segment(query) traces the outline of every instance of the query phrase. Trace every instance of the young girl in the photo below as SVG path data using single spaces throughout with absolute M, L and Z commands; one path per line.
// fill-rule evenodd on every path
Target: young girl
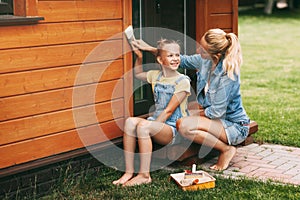
M 137 58 L 136 59 L 134 71 L 136 78 L 151 83 L 154 95 L 155 105 L 155 111 L 153 115 L 146 120 L 146 119 L 135 117 L 129 117 L 125 123 L 123 142 L 126 169 L 124 175 L 119 179 L 113 182 L 113 184 L 121 184 L 124 186 L 128 186 L 151 183 L 150 168 L 152 149 L 152 140 L 157 143 L 162 145 L 173 144 L 177 138 L 176 123 L 177 119 L 188 115 L 187 108 L 187 98 L 190 93 L 190 81 L 188 77 L 177 72 L 180 62 L 180 47 L 177 42 L 164 39 L 158 42 L 157 51 L 157 61 L 161 66 L 161 70 L 151 70 L 145 73 L 143 69 L 137 67 L 142 65 L 142 53 L 139 49 L 134 49 Z M 134 154 L 136 146 L 136 137 L 138 141 L 140 155 L 140 166 L 138 174 L 134 178 Z
M 220 29 L 210 29 L 205 33 L 200 42 L 200 54 L 188 56 L 187 55 L 181 56 L 181 61 L 180 65 L 182 68 L 197 69 L 197 100 L 199 104 L 203 109 L 199 116 L 190 116 L 182 118 L 177 121 L 177 127 L 182 136 L 194 142 L 208 146 L 217 149 L 220 153 L 217 163 L 210 168 L 216 170 L 223 170 L 227 168 L 231 160 L 236 152 L 236 148 L 232 145 L 237 145 L 245 140 L 248 134 L 250 120 L 246 113 L 242 104 L 242 100 L 240 92 L 240 67 L 242 63 L 242 57 L 241 48 L 237 36 L 232 33 L 226 33 Z M 157 50 L 142 41 L 136 41 L 135 44 L 138 48 L 155 53 Z

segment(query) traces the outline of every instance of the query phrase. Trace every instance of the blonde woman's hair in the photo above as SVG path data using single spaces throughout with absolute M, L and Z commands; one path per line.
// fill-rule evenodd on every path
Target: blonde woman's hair
M 242 64 L 242 53 L 240 44 L 237 37 L 234 33 L 227 33 L 220 29 L 210 29 L 205 33 L 204 38 L 208 46 L 207 49 L 208 53 L 211 55 L 212 59 L 218 59 L 221 57 L 220 56 L 224 58 L 223 63 L 223 70 L 227 73 L 228 77 L 234 80 L 234 73 L 238 75 L 240 72 L 240 68 Z

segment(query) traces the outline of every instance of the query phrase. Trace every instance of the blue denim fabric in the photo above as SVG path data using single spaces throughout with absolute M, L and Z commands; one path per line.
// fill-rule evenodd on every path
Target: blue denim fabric
M 230 122 L 241 124 L 249 124 L 250 120 L 245 111 L 242 104 L 242 100 L 240 92 L 240 76 L 235 74 L 234 75 L 235 80 L 230 79 L 224 71 L 223 68 L 223 60 L 220 61 L 213 72 L 209 73 L 212 66 L 212 60 L 203 59 L 199 54 L 189 56 L 185 55 L 181 55 L 181 63 L 179 67 L 189 69 L 197 69 L 197 100 L 200 105 L 205 109 L 205 114 L 208 118 L 215 119 L 224 119 L 224 121 L 228 127 L 232 125 Z M 209 88 L 206 94 L 204 92 L 204 88 L 209 79 L 210 83 Z
M 248 136 L 250 127 L 248 126 L 243 126 L 237 123 L 235 123 L 221 119 L 221 121 L 224 127 L 226 134 L 229 146 L 230 145 L 237 145 L 243 142 L 247 137 Z
M 174 85 L 169 84 L 165 84 L 159 83 L 160 80 L 162 76 L 162 72 L 161 71 L 159 75 L 157 78 L 157 82 L 154 87 L 154 92 L 155 110 L 152 116 L 147 118 L 149 119 L 148 120 L 154 121 L 161 113 L 167 106 L 171 99 L 175 91 L 175 86 L 182 80 L 186 78 L 188 79 L 190 78 L 186 76 L 182 76 L 176 80 Z M 178 133 L 176 129 L 176 121 L 183 116 L 180 107 L 181 106 L 178 106 L 173 113 L 166 121 L 165 123 L 171 126 L 173 130 L 173 136 L 174 138 L 171 144 L 178 143 L 180 142 L 178 137 L 177 139 L 177 137 Z M 176 137 L 176 142 L 174 141 L 175 139 Z M 188 113 L 187 109 L 186 112 Z

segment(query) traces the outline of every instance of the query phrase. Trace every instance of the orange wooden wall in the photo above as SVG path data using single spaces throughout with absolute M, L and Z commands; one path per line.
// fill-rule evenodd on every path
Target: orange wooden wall
M 3 168 L 84 147 L 84 145 L 78 135 L 76 128 L 84 130 L 89 145 L 122 136 L 122 132 L 117 123 L 122 126 L 126 111 L 125 107 L 130 98 L 125 91 L 130 92 L 130 80 L 127 84 L 122 75 L 131 68 L 131 61 L 128 55 L 122 55 L 122 51 L 125 46 L 121 33 L 131 20 L 131 2 L 126 0 L 59 0 L 35 0 L 36 13 L 46 19 L 34 25 L 6 26 L 0 26 L 0 113 L 0 168 Z M 76 108 L 72 108 L 74 89 L 88 92 L 91 87 L 96 87 L 95 102 L 81 102 L 77 103 Z M 100 44 L 103 50 L 92 58 L 89 64 L 84 66 L 88 73 L 78 81 L 76 76 L 82 64 L 94 48 Z M 87 115 L 80 118 L 79 128 L 74 122 L 73 111 L 83 111 Z M 94 139 L 98 125 L 109 134 Z M 91 122 L 92 117 L 89 113 L 95 103 L 97 121 Z M 100 80 L 97 71 L 106 69 Z M 75 79 L 79 85 L 74 86 Z M 115 92 L 112 96 L 113 89 Z
M 232 32 L 238 35 L 238 0 L 196 0 L 196 40 L 199 42 L 204 33 L 209 29 L 214 28 L 220 28 L 227 32 Z

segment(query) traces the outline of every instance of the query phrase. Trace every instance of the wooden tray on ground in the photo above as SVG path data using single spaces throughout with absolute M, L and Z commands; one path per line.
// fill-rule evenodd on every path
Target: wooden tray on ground
M 210 175 L 206 172 L 201 170 L 196 172 L 202 172 L 203 174 L 203 178 L 200 178 L 198 183 L 196 184 L 191 184 L 183 185 L 181 181 L 184 179 L 184 172 L 180 173 L 170 174 L 170 179 L 173 179 L 182 190 L 187 191 L 192 191 L 204 189 L 214 188 L 215 186 L 215 181 L 216 179 L 212 176 Z

